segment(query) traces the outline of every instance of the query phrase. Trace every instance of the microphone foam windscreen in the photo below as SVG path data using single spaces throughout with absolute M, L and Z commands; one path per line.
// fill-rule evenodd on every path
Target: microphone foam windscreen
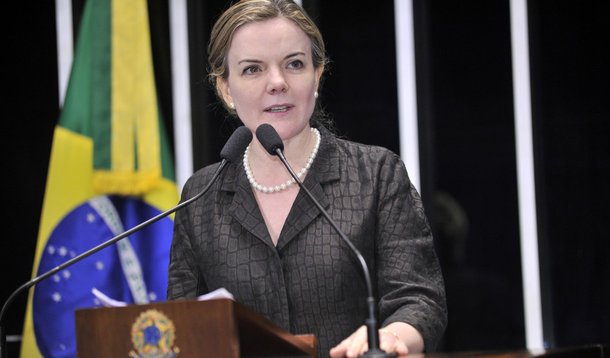
M 266 123 L 259 126 L 256 130 L 256 136 L 259 141 L 268 152 L 272 155 L 277 155 L 276 150 L 279 149 L 283 151 L 284 147 L 283 142 L 276 130 L 270 125 Z
M 231 136 L 227 141 L 220 153 L 220 157 L 230 162 L 238 162 L 243 154 L 246 148 L 252 140 L 252 134 L 250 130 L 244 126 L 240 126 L 235 130 Z

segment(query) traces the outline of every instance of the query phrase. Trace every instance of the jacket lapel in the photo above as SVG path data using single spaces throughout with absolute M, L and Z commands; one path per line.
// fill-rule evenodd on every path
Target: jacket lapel
M 229 209 L 229 214 L 245 228 L 246 230 L 269 246 L 274 248 L 274 246 L 255 198 L 242 166 L 238 164 L 234 164 L 227 168 L 227 171 L 222 185 L 221 190 L 225 192 L 234 192 L 233 200 Z
M 329 131 L 322 127 L 320 130 L 322 138 L 318 154 L 311 168 L 304 181 L 305 186 L 321 205 L 327 211 L 330 204 L 329 198 L 324 191 L 323 186 L 328 183 L 339 180 L 340 176 L 340 163 L 335 139 Z M 277 245 L 278 252 L 284 247 L 321 214 L 316 206 L 303 190 L 300 190 L 283 227 Z

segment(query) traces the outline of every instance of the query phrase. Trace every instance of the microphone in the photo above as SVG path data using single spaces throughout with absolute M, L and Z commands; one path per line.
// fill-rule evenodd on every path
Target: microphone
M 229 162 L 238 162 L 253 137 L 251 131 L 244 126 L 239 126 L 233 133 L 220 152 L 221 162 L 210 181 L 203 190 L 191 198 L 149 219 L 126 231 L 81 254 L 46 272 L 32 279 L 21 286 L 11 294 L 4 304 L 0 313 L 0 357 L 7 358 L 6 343 L 6 334 L 3 322 L 5 313 L 11 303 L 15 298 L 19 294 L 43 280 L 72 265 L 109 246 L 130 235 L 187 206 L 198 199 L 206 193 L 217 179 L 221 172 Z
M 367 263 L 359 251 L 341 230 L 336 223 L 318 201 L 304 185 L 287 161 L 283 153 L 284 145 L 279 135 L 271 125 L 264 123 L 259 126 L 256 130 L 256 136 L 258 140 L 269 153 L 269 154 L 278 156 L 293 178 L 299 186 L 311 200 L 321 213 L 328 221 L 335 231 L 347 245 L 357 258 L 361 266 L 363 272 L 368 293 L 367 302 L 368 312 L 368 316 L 365 322 L 367 328 L 368 342 L 369 350 L 361 357 L 372 357 L 376 358 L 389 357 L 395 357 L 395 354 L 388 354 L 379 348 L 379 339 L 376 303 L 373 292 L 370 275 Z

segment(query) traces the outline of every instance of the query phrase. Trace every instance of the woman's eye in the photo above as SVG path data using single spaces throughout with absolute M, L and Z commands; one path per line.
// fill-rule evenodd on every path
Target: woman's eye
M 259 71 L 259 70 L 258 66 L 249 66 L 243 69 L 242 73 L 246 75 L 252 74 Z
M 291 69 L 300 69 L 304 67 L 304 65 L 302 61 L 300 60 L 294 60 L 289 63 L 288 66 Z

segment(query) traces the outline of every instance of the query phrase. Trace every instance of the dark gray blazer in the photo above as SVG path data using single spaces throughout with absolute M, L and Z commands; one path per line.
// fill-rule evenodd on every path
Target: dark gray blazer
M 299 193 L 284 225 L 276 247 L 272 242 L 240 162 L 228 166 L 205 196 L 176 214 L 168 283 L 168 299 L 193 298 L 223 286 L 234 295 L 236 300 L 267 317 L 278 325 L 296 334 L 306 333 L 315 334 L 318 340 L 320 357 L 327 356 L 329 349 L 351 334 L 364 323 L 366 312 L 365 298 L 367 294 L 360 267 L 353 254 L 303 192 Z M 384 148 L 359 144 L 337 138 L 321 127 L 322 139 L 318 155 L 305 179 L 305 184 L 362 254 L 368 263 L 379 304 L 379 319 L 383 326 L 398 320 L 412 325 L 423 335 L 426 351 L 432 351 L 443 334 L 447 318 L 443 279 L 434 249 L 432 236 L 419 195 L 409 180 L 404 165 L 398 156 Z M 183 199 L 194 196 L 208 183 L 219 164 L 215 164 L 198 171 L 187 182 L 182 194 Z

